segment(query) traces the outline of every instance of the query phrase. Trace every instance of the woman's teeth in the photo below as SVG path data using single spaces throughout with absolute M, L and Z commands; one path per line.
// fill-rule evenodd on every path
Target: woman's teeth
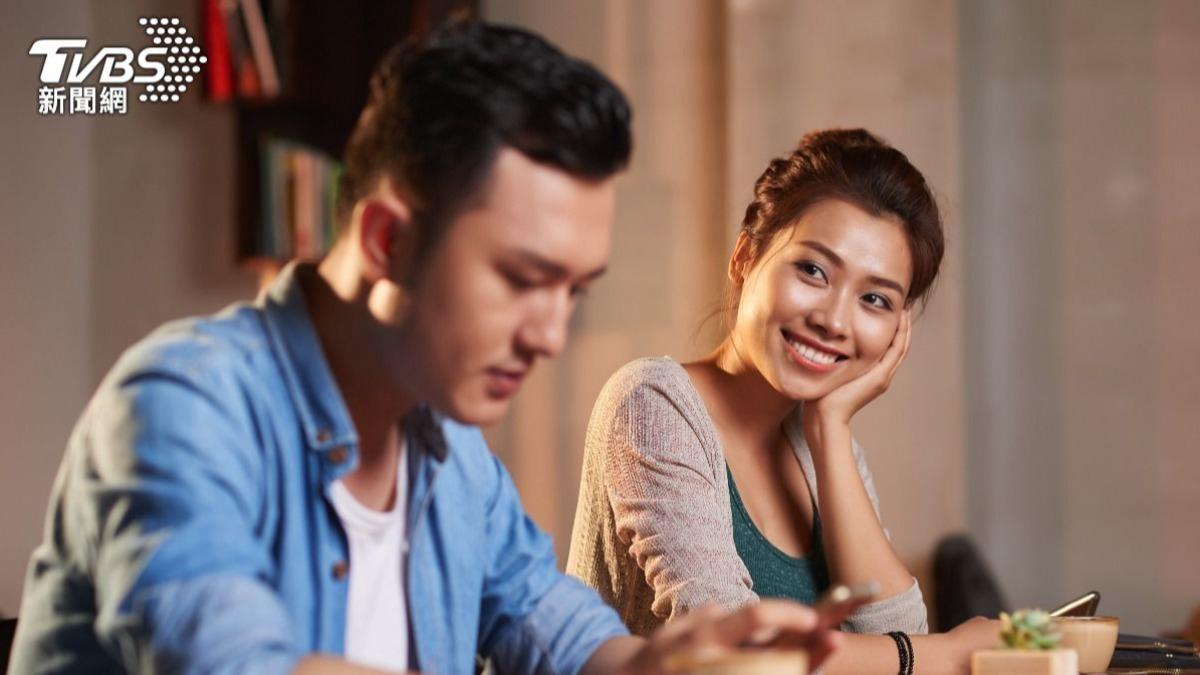
M 837 354 L 832 354 L 818 350 L 808 345 L 795 340 L 788 339 L 789 342 L 802 357 L 814 363 L 825 365 L 830 365 L 836 362 L 838 358 Z

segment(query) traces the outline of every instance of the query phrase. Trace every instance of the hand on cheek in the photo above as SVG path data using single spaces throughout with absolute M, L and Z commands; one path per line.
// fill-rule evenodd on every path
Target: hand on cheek
M 879 360 L 860 375 L 831 391 L 821 398 L 806 402 L 803 407 L 805 429 L 816 429 L 823 425 L 838 424 L 848 425 L 853 415 L 887 390 L 906 355 L 911 341 L 912 325 L 910 309 L 906 308 L 901 313 L 896 332 L 891 342 Z

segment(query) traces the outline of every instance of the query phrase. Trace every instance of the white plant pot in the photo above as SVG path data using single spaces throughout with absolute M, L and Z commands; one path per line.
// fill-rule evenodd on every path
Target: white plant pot
M 1079 675 L 1077 652 L 1071 649 L 1062 649 L 1031 651 L 1008 649 L 978 650 L 971 655 L 972 675 Z

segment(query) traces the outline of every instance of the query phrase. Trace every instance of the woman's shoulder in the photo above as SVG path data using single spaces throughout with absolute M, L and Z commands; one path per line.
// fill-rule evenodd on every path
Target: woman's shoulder
M 607 447 L 613 444 L 621 451 L 610 455 L 610 459 L 633 453 L 642 456 L 670 457 L 671 464 L 677 467 L 705 465 L 711 469 L 719 464 L 714 457 L 720 454 L 716 438 L 703 403 L 683 365 L 669 357 L 638 358 L 624 365 L 611 376 L 597 401 L 589 425 L 588 444 Z M 714 469 L 704 473 L 717 475 Z
M 696 413 L 696 394 L 690 378 L 681 364 L 669 357 L 643 357 L 626 363 L 609 378 L 597 402 L 597 408 L 647 410 L 652 409 L 691 419 Z
M 610 377 L 606 386 L 627 390 L 643 387 L 654 387 L 674 389 L 683 389 L 690 385 L 686 372 L 680 364 L 669 356 L 645 357 L 635 359 L 622 366 Z

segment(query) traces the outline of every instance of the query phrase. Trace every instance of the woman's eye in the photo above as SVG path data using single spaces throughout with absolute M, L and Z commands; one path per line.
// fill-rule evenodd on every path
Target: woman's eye
M 826 277 L 824 271 L 816 264 L 809 262 L 800 262 L 796 264 L 796 268 L 803 274 L 812 278 L 824 280 Z
M 876 293 L 869 293 L 863 296 L 863 300 L 872 306 L 881 309 L 890 310 L 892 306 L 891 302 L 885 297 Z

